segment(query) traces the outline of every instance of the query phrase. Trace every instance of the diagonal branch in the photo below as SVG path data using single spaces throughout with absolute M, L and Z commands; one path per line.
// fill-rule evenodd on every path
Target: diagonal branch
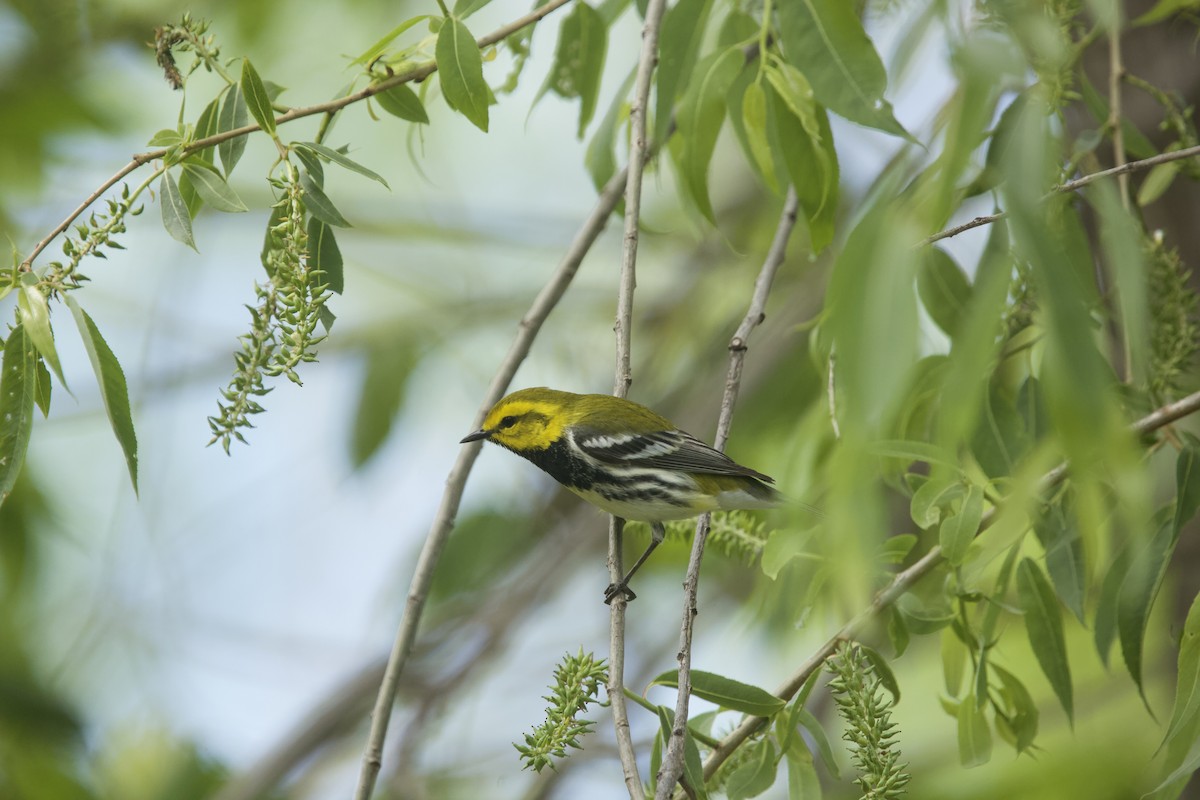
M 382 763 L 382 751 L 401 673 L 410 654 L 435 570 L 457 514 L 467 477 L 481 448 L 479 442 L 464 447 L 449 474 L 440 505 L 420 554 L 409 589 L 404 612 L 372 714 L 371 728 L 361 770 L 356 799 L 369 800 Z M 487 411 L 503 394 L 517 369 L 528 353 L 543 323 L 566 291 L 584 257 L 596 240 L 620 200 L 625 182 L 625 172 L 621 171 L 606 184 L 595 207 L 579 230 L 555 273 L 543 288 L 518 326 L 518 333 L 483 399 L 475 420 L 477 428 Z
M 841 641 L 854 638 L 910 588 L 942 562 L 941 548 L 935 544 L 921 559 L 896 575 L 888 585 L 876 595 L 871 604 L 846 623 L 803 663 L 795 671 L 774 693 L 783 700 L 791 699 L 834 652 Z M 1200 392 L 1195 392 L 1175 402 L 1162 407 L 1134 422 L 1130 427 L 1135 434 L 1143 435 L 1163 427 L 1200 410 Z M 746 717 L 736 729 L 725 737 L 704 762 L 704 778 L 709 779 L 738 747 L 770 721 L 763 717 Z M 1062 482 L 1068 474 L 1068 465 L 1064 462 L 1040 477 L 1038 491 L 1045 491 Z M 983 531 L 995 521 L 997 514 L 993 507 L 984 515 L 979 530 Z
M 729 343 L 729 364 L 714 445 L 716 449 L 723 450 L 728 438 L 734 408 L 740 388 L 743 367 L 750 334 L 765 319 L 765 306 L 775 275 L 785 259 L 787 246 L 796 222 L 799 209 L 798 195 L 794 185 L 789 191 L 772 243 L 756 281 L 747 313 Z M 656 800 L 668 800 L 683 772 L 685 734 L 687 725 L 691 688 L 690 677 L 693 623 L 697 612 L 697 593 L 700 567 L 710 526 L 710 516 L 706 513 L 698 520 L 684 585 L 685 600 L 678 657 L 677 700 L 671 736 L 657 779 Z
M 437 70 L 436 62 L 431 60 L 416 65 L 407 70 L 372 84 L 354 93 L 319 104 L 293 108 L 277 117 L 274 124 L 279 125 L 310 116 L 334 112 L 403 83 L 420 82 Z M 29 255 L 19 266 L 19 271 L 30 271 L 33 262 L 57 236 L 61 234 L 97 200 L 126 176 L 148 163 L 167 157 L 168 147 L 134 154 L 130 162 L 103 183 L 33 248 Z M 526 15 L 477 39 L 477 45 L 480 49 L 493 45 L 525 27 L 535 23 L 572 0 L 550 0 Z M 177 148 L 181 158 L 229 140 L 261 130 L 259 124 L 250 124 L 190 142 Z
M 617 397 L 626 398 L 631 381 L 631 340 L 633 295 L 636 282 L 636 265 L 643 173 L 651 152 L 647 136 L 647 111 L 654 69 L 657 65 L 659 30 L 666 6 L 665 0 L 650 0 L 646 8 L 633 99 L 630 112 L 631 137 L 629 165 L 627 170 L 622 255 L 615 326 L 616 342 L 616 361 L 613 393 Z M 627 790 L 631 800 L 642 800 L 644 795 L 631 736 L 624 692 L 625 624 L 627 601 L 623 593 L 618 593 L 610 606 L 610 648 L 607 691 L 611 706 L 618 751 Z M 615 584 L 622 579 L 623 520 L 613 516 L 610 525 L 608 562 L 611 580 Z

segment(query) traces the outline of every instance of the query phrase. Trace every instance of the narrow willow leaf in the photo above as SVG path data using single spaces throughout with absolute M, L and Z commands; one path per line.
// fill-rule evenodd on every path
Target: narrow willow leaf
M 166 170 L 160 182 L 160 200 L 164 227 L 173 238 L 197 250 L 193 237 L 190 212 L 177 184 L 170 172 Z
M 404 84 L 398 84 L 374 95 L 374 99 L 385 112 L 405 120 L 422 124 L 429 124 L 429 117 L 419 97 L 411 88 Z
M 1034 523 L 1034 531 L 1046 552 L 1046 566 L 1052 583 L 1061 601 L 1083 624 L 1084 620 L 1083 600 L 1086 576 L 1083 543 L 1079 534 L 1075 517 L 1064 509 L 1064 503 L 1054 505 Z
M 796 721 L 802 727 L 809 733 L 826 768 L 835 779 L 840 777 L 840 768 L 834 755 L 832 747 L 824 728 L 819 720 L 810 712 L 801 706 L 798 711 Z
M 1007 722 L 1014 737 L 1013 745 L 1018 754 L 1028 749 L 1032 744 L 1038 731 L 1039 713 L 1037 706 L 1032 697 L 1021 681 L 1012 673 L 993 663 L 991 666 L 992 672 L 1000 678 L 1003 696 L 1008 708 Z
M 269 94 L 261 79 L 248 58 L 244 58 L 239 86 L 247 108 L 250 114 L 264 131 L 273 136 L 276 130 L 274 112 Z
M 218 130 L 222 132 L 238 129 L 247 125 L 250 120 L 244 97 L 239 85 L 233 84 L 226 90 L 218 118 Z M 244 152 L 246 145 L 246 136 L 241 136 L 221 142 L 218 146 L 218 153 L 226 176 L 230 175 Z
M 769 789 L 774 783 L 777 775 L 774 744 L 770 738 L 765 738 L 754 744 L 741 762 L 739 767 L 730 774 L 725 784 L 725 792 L 729 800 L 744 800 L 758 796 Z
M 663 18 L 660 31 L 658 65 L 655 71 L 656 100 L 653 133 L 653 141 L 660 144 L 665 141 L 676 101 L 686 89 L 698 57 L 700 44 L 712 4 L 712 0 L 680 0 L 675 5 L 668 9 Z
M 961 766 L 968 768 L 984 765 L 990 761 L 992 746 L 990 728 L 984 712 L 978 708 L 973 696 L 969 695 L 958 707 L 957 718 L 958 746 Z
M 321 144 L 313 142 L 295 142 L 294 147 L 304 149 L 318 154 L 322 157 L 350 171 L 354 172 L 377 182 L 385 187 L 390 188 L 383 177 L 348 157 L 339 151 Z
M 944 448 L 928 442 L 889 439 L 872 442 L 869 446 L 869 452 L 877 456 L 906 459 L 908 463 L 917 462 L 924 462 L 937 465 L 956 467 L 956 462 L 951 453 Z
M 769 189 L 775 192 L 779 191 L 775 162 L 773 157 L 767 132 L 767 103 L 765 90 L 760 83 L 754 82 L 747 87 L 742 98 L 742 121 L 752 158 L 752 164 Z
M 1193 741 L 1189 750 L 1178 767 L 1164 778 L 1162 782 L 1149 793 L 1143 796 L 1143 800 L 1173 800 L 1179 797 L 1194 773 L 1200 768 L 1200 739 Z
M 431 19 L 430 15 L 419 15 L 403 22 L 394 28 L 378 40 L 358 57 L 351 62 L 351 66 L 362 65 L 367 65 L 373 62 L 386 52 L 387 48 L 394 40 L 417 24 Z
M 745 59 L 741 49 L 734 47 L 708 56 L 699 63 L 680 104 L 678 116 L 679 134 L 683 140 L 683 184 L 693 202 L 710 223 L 716 224 L 708 188 L 708 169 L 725 116 L 726 108 L 726 96 L 741 69 Z
M 342 294 L 344 286 L 343 260 L 332 229 L 329 225 L 314 216 L 310 216 L 307 226 L 307 249 L 308 265 L 310 270 L 320 270 L 322 274 L 321 280 L 333 294 Z
M 220 174 L 206 165 L 184 161 L 182 165 L 183 172 L 189 179 L 196 192 L 203 201 L 216 210 L 226 212 L 246 212 L 248 208 Z
M 968 652 L 966 647 L 956 633 L 952 627 L 947 627 L 940 632 L 940 651 L 943 670 L 943 676 L 946 693 L 951 697 L 957 697 L 961 689 Z
M 1176 464 L 1176 499 L 1175 510 L 1172 524 L 1177 537 L 1182 527 L 1192 518 L 1200 507 L 1200 441 L 1185 432 L 1183 436 L 1185 445 L 1179 454 Z
M 157 131 L 147 142 L 147 145 L 153 147 L 173 147 L 183 143 L 183 135 L 177 130 L 168 128 Z
M 317 186 L 323 188 L 325 179 L 324 168 L 324 163 L 313 151 L 302 148 L 293 148 L 292 152 L 300 162 L 309 175 Z
M 304 206 L 311 214 L 327 224 L 337 227 L 353 227 L 341 214 L 321 188 L 310 176 L 307 172 L 302 172 L 300 176 L 300 182 L 304 192 Z
M 195 125 L 194 136 L 196 140 L 204 139 L 217 134 L 220 130 L 220 97 L 213 99 L 200 114 Z M 213 164 L 215 159 L 214 150 L 211 146 L 193 153 L 188 157 L 204 161 L 209 164 Z
M 1176 797 L 1200 760 L 1193 762 L 1188 756 L 1195 751 L 1200 740 L 1200 596 L 1196 596 L 1188 612 L 1179 645 L 1176 691 L 1170 720 L 1161 748 L 1166 750 L 1163 769 L 1167 776 L 1151 796 L 1158 798 Z M 1183 779 L 1172 793 L 1163 790 Z
M 401 339 L 368 348 L 365 369 L 357 404 L 352 417 L 352 430 L 349 443 L 351 464 L 356 468 L 363 466 L 377 453 L 390 435 L 394 421 L 404 401 L 410 375 L 417 362 L 417 354 L 413 347 L 404 345 Z
M 480 130 L 487 132 L 489 119 L 489 92 L 483 76 L 482 58 L 474 38 L 466 26 L 458 19 L 450 18 L 443 23 L 438 35 L 435 52 L 441 84 L 446 101 L 455 110 L 460 112 Z
M 703 771 L 703 765 L 699 750 L 689 726 L 684 726 L 684 775 L 692 787 L 697 800 L 708 800 L 709 796 L 706 789 Z
M 29 445 L 37 387 L 38 351 L 19 323 L 13 328 L 4 344 L 3 355 L 0 361 L 0 444 L 0 506 L 8 497 L 22 468 Z
M 781 710 L 786 705 L 785 701 L 761 688 L 708 672 L 692 669 L 691 676 L 692 689 L 691 694 L 714 703 L 724 708 L 756 716 L 769 717 Z M 650 686 L 659 685 L 678 688 L 678 674 L 675 669 L 661 673 L 650 682 Z
M 566 99 L 579 98 L 580 102 L 577 136 L 581 139 L 595 112 L 607 48 L 607 26 L 598 12 L 586 3 L 576 3 L 573 12 L 562 20 L 553 65 L 535 99 L 534 104 L 549 90 Z
M 48 418 L 51 405 L 52 386 L 51 375 L 45 364 L 44 359 L 39 359 L 37 367 L 37 390 L 36 401 L 37 405 L 42 412 L 44 418 Z
M 891 693 L 893 705 L 899 702 L 901 697 L 899 684 L 888 662 L 879 652 L 864 644 L 859 644 L 859 648 L 882 685 L 886 689 Z
M 915 534 L 899 534 L 888 538 L 881 543 L 876 552 L 876 559 L 883 564 L 901 564 L 919 540 Z
M 616 154 L 616 144 L 619 130 L 623 127 L 628 117 L 627 97 L 636 75 L 636 70 L 631 70 L 622 85 L 615 94 L 607 112 L 597 127 L 587 148 L 585 156 L 585 166 L 597 190 L 601 189 L 617 171 Z
M 884 67 L 853 5 L 842 0 L 795 0 L 778 4 L 778 12 L 782 43 L 788 60 L 808 78 L 818 102 L 850 121 L 912 140 L 910 136 L 895 118 L 891 105 L 884 97 L 887 79 Z
M 56 349 L 53 331 L 51 325 L 47 298 L 35 285 L 24 285 L 18 295 L 18 316 L 26 335 L 47 363 L 63 386 L 67 386 Z
M 457 0 L 455 4 L 452 12 L 455 17 L 461 18 L 465 18 L 489 4 L 492 0 Z
M 984 497 L 983 490 L 980 486 L 972 484 L 968 489 L 959 511 L 943 521 L 939 529 L 939 541 L 943 554 L 951 565 L 957 566 L 962 563 L 979 528 L 982 517 Z
M 1137 206 L 1142 207 L 1148 206 L 1159 199 L 1172 184 L 1181 169 L 1179 162 L 1168 162 L 1156 166 L 1149 171 L 1140 186 L 1137 193 Z
M 1062 617 L 1052 588 L 1040 569 L 1032 559 L 1024 558 L 1017 569 L 1017 584 L 1020 603 L 1025 616 L 1025 626 L 1031 646 L 1044 673 L 1073 725 L 1073 690 L 1062 622 Z
M 127 385 L 124 373 L 116 357 L 103 338 L 90 316 L 69 295 L 64 298 L 74 316 L 97 378 L 98 385 L 112 429 L 124 454 L 134 491 L 138 492 L 138 464 L 137 441 L 131 414 Z
M 788 800 L 821 800 L 822 792 L 819 778 L 815 769 L 811 753 L 801 748 L 797 751 L 789 751 L 787 755 L 788 781 Z
M 926 529 L 939 523 L 942 517 L 942 510 L 948 508 L 951 501 L 962 496 L 965 490 L 962 480 L 956 475 L 939 476 L 935 475 L 921 485 L 912 496 L 910 503 L 910 515 L 914 523 L 921 529 Z
M 923 305 L 936 324 L 950 337 L 954 338 L 971 301 L 971 287 L 964 272 L 944 250 L 935 247 L 928 250 L 921 262 L 917 278 L 918 293 Z
M 837 212 L 840 170 L 827 113 L 823 106 L 815 106 L 814 112 L 816 132 L 811 132 L 784 99 L 780 97 L 773 82 L 768 102 L 773 106 L 775 127 L 774 147 L 776 142 L 788 177 L 796 190 L 808 223 L 810 244 L 814 252 L 821 252 L 833 239 Z
M 1118 551 L 1112 559 L 1102 582 L 1093 625 L 1093 635 L 1097 650 L 1102 662 L 1107 666 L 1110 651 L 1117 634 L 1117 611 L 1121 588 L 1129 569 L 1131 558 L 1128 546 Z
M 1172 524 L 1168 522 L 1162 525 L 1140 553 L 1133 560 L 1122 584 L 1117 602 L 1117 628 L 1123 659 L 1130 674 L 1146 702 L 1142 671 L 1142 658 L 1146 631 L 1152 607 L 1161 585 L 1178 539 Z

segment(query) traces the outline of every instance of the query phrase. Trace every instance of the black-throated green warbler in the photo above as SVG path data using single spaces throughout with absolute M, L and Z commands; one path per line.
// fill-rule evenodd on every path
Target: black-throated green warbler
M 746 467 L 673 425 L 669 420 L 632 401 L 608 395 L 592 394 L 582 395 L 540 387 L 518 390 L 499 401 L 487 414 L 481 428 L 460 440 L 464 443 L 487 439 L 529 460 L 574 493 L 614 516 L 651 523 L 651 544 L 620 581 L 605 590 L 606 603 L 622 592 L 631 600 L 635 596 L 628 588 L 628 581 L 664 538 L 664 521 L 692 517 L 714 510 L 763 508 L 777 505 L 780 499 L 771 477 Z

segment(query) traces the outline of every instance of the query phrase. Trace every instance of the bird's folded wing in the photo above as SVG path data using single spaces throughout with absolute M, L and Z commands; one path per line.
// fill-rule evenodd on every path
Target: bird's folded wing
M 740 475 L 771 483 L 773 478 L 738 464 L 723 453 L 682 431 L 672 430 L 646 433 L 622 433 L 614 434 L 585 432 L 576 436 L 576 444 L 587 455 L 606 464 L 675 470 L 718 475 Z

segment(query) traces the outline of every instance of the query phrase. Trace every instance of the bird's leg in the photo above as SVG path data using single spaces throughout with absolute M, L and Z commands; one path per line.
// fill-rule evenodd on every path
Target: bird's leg
M 628 601 L 635 599 L 637 595 L 628 586 L 629 581 L 657 547 L 665 538 L 665 528 L 661 522 L 652 522 L 651 526 L 652 536 L 648 547 L 619 582 L 614 584 L 610 584 L 605 591 L 605 604 L 611 604 L 618 594 L 623 594 Z

